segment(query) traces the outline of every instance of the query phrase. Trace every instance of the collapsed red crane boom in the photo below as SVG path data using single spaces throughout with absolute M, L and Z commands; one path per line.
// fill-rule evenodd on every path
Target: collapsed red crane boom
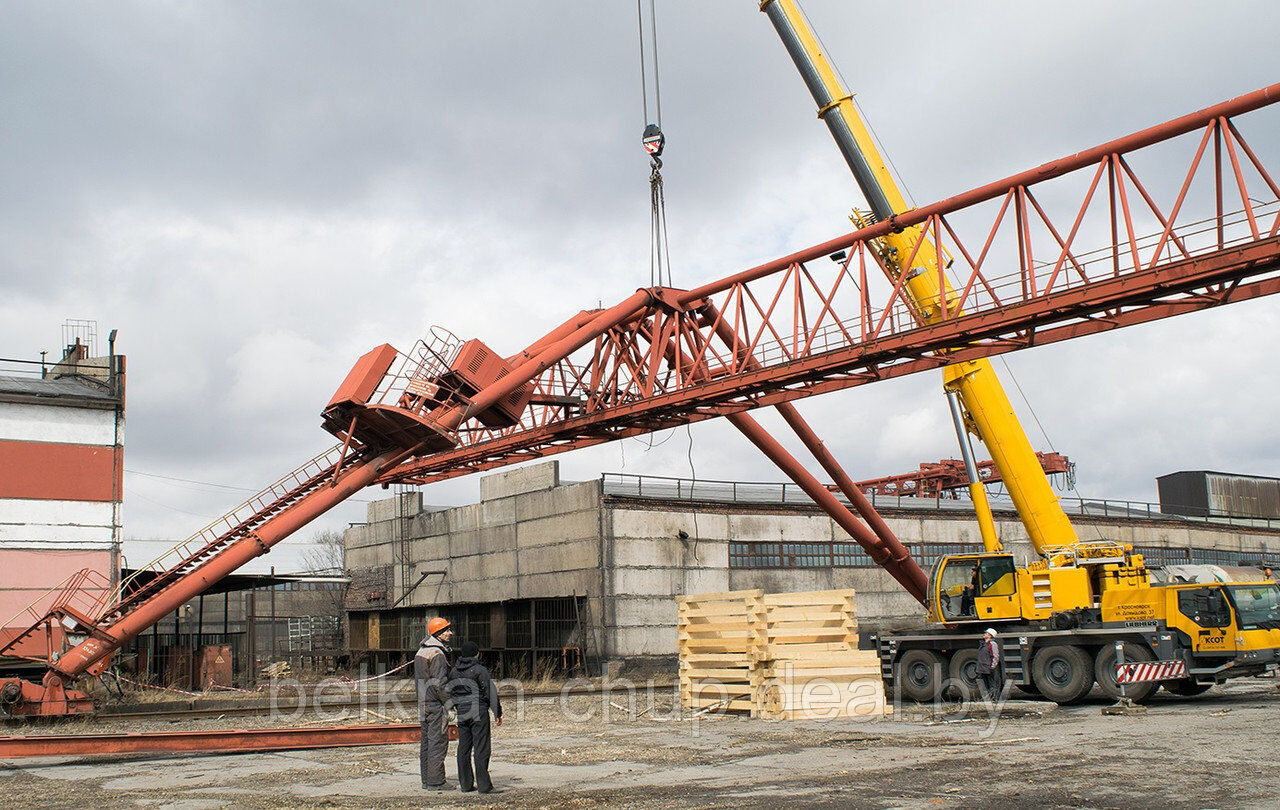
M 343 442 L 161 558 L 99 615 L 84 615 L 64 599 L 15 643 L 56 624 L 85 637 L 50 665 L 42 685 L 13 679 L 0 683 L 0 704 L 11 714 L 61 714 L 89 710 L 85 696 L 65 688 L 75 677 L 103 669 L 114 651 L 181 604 L 369 483 L 426 483 L 719 416 L 727 416 L 915 596 L 923 601 L 927 578 L 790 403 L 807 396 L 1274 293 L 1280 289 L 1280 189 L 1231 119 L 1280 99 L 1280 85 L 1273 86 L 863 229 L 690 291 L 656 288 L 639 291 L 612 308 L 581 313 L 512 358 L 500 358 L 479 342 L 422 341 L 406 356 L 385 345 L 362 358 L 323 413 L 324 426 Z M 878 236 L 917 223 L 954 261 L 956 299 L 946 302 L 942 319 L 926 324 L 901 293 L 902 281 L 885 286 Z M 1160 208 L 1130 163 L 1129 154 L 1204 129 L 1172 205 Z M 772 404 L 854 505 L 861 521 L 745 412 Z M 808 263 L 844 250 L 840 262 L 810 268 Z M 1048 200 L 1083 199 L 1060 210 Z M 959 232 L 982 234 L 977 241 L 960 239 Z

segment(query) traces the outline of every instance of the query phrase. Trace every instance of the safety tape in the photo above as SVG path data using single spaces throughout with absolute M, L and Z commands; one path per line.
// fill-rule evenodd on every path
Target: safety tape
M 269 688 L 269 684 L 260 685 L 254 689 L 250 690 L 233 687 L 214 683 L 210 683 L 208 688 L 223 691 L 229 691 L 244 694 L 257 694 L 262 692 Z
M 175 693 L 198 698 L 201 694 L 171 687 L 166 687 L 144 683 L 132 680 L 123 676 L 116 675 L 115 677 L 119 680 L 132 685 L 154 690 Z
M 381 674 L 360 679 L 351 679 L 345 676 L 339 677 L 338 682 L 352 687 L 384 678 L 405 669 L 414 663 L 410 660 L 404 664 Z M 172 687 L 166 687 L 138 682 L 123 676 L 116 676 L 119 680 L 132 685 L 149 689 L 174 693 L 194 697 L 201 697 L 203 693 L 193 692 Z M 270 688 L 270 684 L 264 684 L 250 690 L 216 684 L 210 684 L 208 688 L 223 691 L 229 691 L 244 694 L 255 694 L 260 693 Z
M 366 678 L 355 680 L 343 676 L 339 678 L 339 682 L 346 684 L 355 685 L 365 683 L 383 678 L 405 669 L 414 663 L 412 659 L 400 666 L 379 675 L 373 676 Z

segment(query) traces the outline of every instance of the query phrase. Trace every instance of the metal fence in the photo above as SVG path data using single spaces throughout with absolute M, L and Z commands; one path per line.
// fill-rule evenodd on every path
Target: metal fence
M 878 568 L 865 549 L 852 542 L 816 542 L 731 541 L 729 545 L 729 567 L 757 569 L 834 568 Z M 1214 565 L 1230 567 L 1271 567 L 1280 570 L 1280 553 L 1243 551 L 1207 548 L 1135 546 L 1134 551 L 1141 554 L 1148 566 L 1193 565 Z M 940 557 L 983 552 L 983 547 L 978 544 L 952 543 L 910 543 L 906 546 L 920 566 L 929 570 Z
M 786 482 L 751 482 L 691 479 L 606 472 L 601 477 L 604 494 L 645 499 L 760 504 L 813 505 L 814 501 L 795 484 Z M 1158 504 L 1129 500 L 1091 499 L 1062 495 L 1060 501 L 1066 513 L 1083 516 L 1172 521 L 1274 530 L 1280 530 L 1280 519 L 1219 515 L 1190 516 L 1162 513 Z M 966 499 L 945 497 L 921 498 L 870 494 L 868 498 L 877 509 L 924 509 L 965 512 L 973 511 L 972 502 Z M 1013 511 L 1013 503 L 1005 498 L 991 498 L 993 510 Z

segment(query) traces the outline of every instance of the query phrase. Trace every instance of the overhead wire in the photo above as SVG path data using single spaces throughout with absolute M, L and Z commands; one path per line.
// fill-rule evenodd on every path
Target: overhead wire
M 652 55 L 654 78 L 654 87 L 656 122 L 660 128 L 662 124 L 660 86 L 660 75 L 658 65 L 658 51 L 656 17 L 656 0 L 649 0 Z
M 1057 452 L 1052 441 L 1049 437 L 1034 408 L 1020 385 L 1016 376 L 1004 357 L 1001 355 L 1000 360 L 1008 376 L 1013 382 L 1015 387 L 1031 415 L 1042 435 L 1047 445 L 1053 452 Z
M 244 492 L 258 492 L 258 489 L 223 484 L 145 472 L 129 468 L 124 468 L 124 472 L 129 474 L 176 483 L 182 483 L 200 487 L 221 489 Z M 370 499 L 349 498 L 349 501 L 354 502 L 369 503 Z M 196 516 L 206 517 L 204 514 Z M 145 496 L 138 495 L 146 500 Z M 156 504 L 163 506 L 165 504 Z

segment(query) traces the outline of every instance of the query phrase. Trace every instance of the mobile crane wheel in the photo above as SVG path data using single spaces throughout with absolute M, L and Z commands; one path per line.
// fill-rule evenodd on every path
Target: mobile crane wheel
M 1116 676 L 1116 656 L 1114 644 L 1106 644 L 1097 652 L 1094 674 L 1101 691 L 1108 699 L 1117 700 L 1122 697 Z M 1146 645 L 1125 641 L 1123 645 L 1123 659 L 1125 663 L 1144 663 L 1152 661 L 1156 658 Z M 1159 682 L 1125 684 L 1124 696 L 1135 702 L 1142 702 L 1149 698 L 1159 687 Z
M 1044 647 L 1037 651 L 1032 660 L 1032 673 L 1033 681 L 1044 697 L 1061 705 L 1071 705 L 1079 702 L 1087 696 L 1094 684 L 1094 661 L 1092 656 L 1079 646 L 1057 644 Z

